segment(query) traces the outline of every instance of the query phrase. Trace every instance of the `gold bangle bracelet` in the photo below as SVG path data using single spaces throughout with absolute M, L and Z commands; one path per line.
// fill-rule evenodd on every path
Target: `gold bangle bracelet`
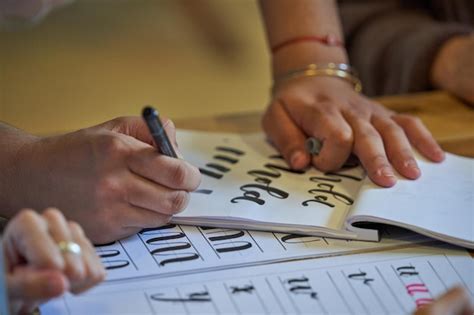
M 304 68 L 292 71 L 278 77 L 274 82 L 273 90 L 281 83 L 292 79 L 300 77 L 323 76 L 337 77 L 342 79 L 352 84 L 356 92 L 362 92 L 362 84 L 360 80 L 356 75 L 355 72 L 349 65 L 345 64 L 327 63 L 329 64 L 310 64 Z

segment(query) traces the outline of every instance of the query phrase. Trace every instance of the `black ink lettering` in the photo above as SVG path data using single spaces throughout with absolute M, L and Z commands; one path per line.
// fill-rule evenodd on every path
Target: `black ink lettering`
M 106 270 L 110 270 L 123 268 L 128 266 L 129 264 L 130 266 L 130 262 L 126 260 L 103 260 L 102 263 L 104 266 Z
M 219 164 L 213 163 L 207 163 L 206 166 L 207 167 L 214 169 L 223 173 L 229 172 L 230 170 L 230 168 L 223 166 Z
M 166 243 L 162 245 L 167 245 L 167 247 L 158 248 L 150 251 L 151 254 L 154 255 L 156 254 L 165 252 L 170 251 L 182 250 L 191 248 L 191 246 L 189 243 L 185 242 L 175 242 L 171 243 Z M 160 245 L 162 244 L 158 244 L 156 245 Z
M 290 285 L 289 292 L 296 295 L 300 294 L 304 294 L 309 296 L 312 299 L 318 299 L 318 294 L 312 288 L 309 282 L 309 279 L 303 276 L 303 277 L 299 278 L 295 278 L 287 280 L 286 282 Z
M 366 272 L 360 271 L 359 273 L 355 273 L 351 274 L 348 275 L 348 278 L 352 280 L 363 281 L 363 284 L 368 285 L 370 286 L 370 282 L 374 281 L 374 279 L 372 278 L 368 278 Z
M 199 168 L 200 173 L 203 175 L 204 175 L 215 178 L 216 179 L 221 179 L 223 176 L 224 175 L 201 168 Z
M 102 247 L 114 245 L 116 243 L 114 240 L 113 242 L 102 244 L 96 244 L 95 247 Z
M 236 241 L 234 240 L 245 236 L 245 232 L 240 230 L 235 230 L 219 229 L 213 228 L 205 227 L 200 229 L 211 232 L 206 232 L 206 236 L 213 234 L 218 234 L 220 235 L 209 236 L 208 238 L 217 252 L 221 253 L 237 251 L 245 250 L 253 247 L 252 243 L 245 241 Z M 223 241 L 228 241 L 232 239 L 232 242 L 220 242 Z
M 199 193 L 206 194 L 208 195 L 212 193 L 213 191 L 209 189 L 198 189 L 194 191 L 191 192 L 194 193 Z
M 223 161 L 227 162 L 231 164 L 236 164 L 239 160 L 228 156 L 220 155 L 214 155 L 213 157 L 214 159 Z
M 307 282 L 310 280 L 306 277 L 304 276 L 300 278 L 295 278 L 287 280 L 287 283 L 290 284 L 303 282 Z
M 237 238 L 244 236 L 246 234 L 242 231 L 235 231 L 235 233 L 233 234 L 224 234 L 226 232 L 230 232 L 233 230 L 220 230 L 222 231 L 214 232 L 210 232 L 212 233 L 216 233 L 220 232 L 223 233 L 223 235 L 217 236 L 213 236 L 209 237 L 209 240 L 213 242 L 217 241 L 234 239 Z
M 220 253 L 239 251 L 240 251 L 248 249 L 252 247 L 251 243 L 247 241 L 239 241 L 235 242 L 225 242 L 217 244 L 216 245 L 216 251 Z M 220 247 L 225 245 L 229 245 L 229 246 L 222 248 Z
M 264 200 L 259 198 L 261 194 L 253 190 L 249 189 L 258 189 L 262 190 L 266 192 L 270 195 L 276 198 L 280 199 L 284 199 L 288 198 L 289 194 L 284 191 L 274 187 L 257 184 L 246 184 L 248 185 L 240 186 L 240 190 L 244 191 L 244 195 L 241 197 L 232 198 L 231 202 L 236 204 L 238 200 L 245 200 L 249 201 L 254 202 L 262 206 L 265 202 Z
M 159 242 L 183 238 L 187 237 L 186 236 L 184 233 L 180 232 L 164 232 L 163 235 L 156 237 L 151 238 L 147 240 L 146 241 L 147 244 L 152 245 L 159 245 L 158 241 Z
M 241 293 L 245 293 L 252 294 L 255 289 L 256 288 L 252 285 L 246 285 L 242 287 L 233 286 L 229 287 L 231 288 L 231 293 L 234 294 Z
M 161 266 L 164 266 L 168 264 L 175 263 L 183 262 L 188 261 L 199 259 L 199 255 L 195 253 L 180 253 L 176 254 L 169 255 L 171 256 L 176 256 L 173 258 L 165 259 L 159 262 L 160 267 Z M 163 254 L 159 254 L 160 256 Z
M 194 252 L 175 252 L 191 249 L 192 245 L 188 242 L 184 240 L 183 241 L 169 242 L 170 240 L 187 239 L 186 235 L 182 232 L 172 230 L 176 228 L 176 224 L 170 224 L 162 227 L 142 230 L 140 234 L 148 236 L 156 236 L 145 240 L 145 243 L 153 247 L 149 248 L 151 255 L 155 257 L 164 257 L 164 260 L 156 261 L 161 267 L 171 263 L 183 262 L 193 260 L 200 258 L 198 254 Z M 161 230 L 171 229 L 171 231 L 163 231 Z M 174 258 L 166 258 L 171 256 Z M 167 252 L 173 252 L 172 254 Z
M 327 201 L 327 196 L 318 194 L 327 194 L 333 196 L 337 200 L 347 205 L 352 205 L 354 201 L 350 197 L 343 194 L 334 190 L 334 185 L 325 183 L 319 183 L 317 189 L 312 189 L 307 192 L 317 195 L 312 199 L 302 202 L 302 206 L 308 206 L 309 202 L 314 202 L 322 204 L 331 207 L 335 205 Z
M 100 258 L 108 258 L 118 256 L 120 253 L 120 251 L 115 249 L 104 249 L 106 250 L 101 250 L 97 253 Z
M 190 302 L 210 302 L 212 301 L 210 296 L 208 292 L 206 291 L 202 292 L 192 293 L 187 296 L 187 298 L 172 298 L 162 297 L 163 293 L 154 294 L 150 296 L 150 299 L 161 302 L 177 302 L 181 303 Z
M 260 205 L 262 205 L 266 202 L 264 200 L 259 198 L 260 197 L 260 193 L 253 191 L 249 191 L 251 192 L 246 192 L 240 197 L 235 197 L 232 199 L 231 200 L 232 203 L 238 203 L 239 200 L 243 200 L 250 201 L 256 203 Z
M 308 203 L 314 202 L 322 204 L 332 208 L 336 206 L 335 205 L 331 203 L 327 202 L 328 197 L 327 196 L 317 195 L 312 199 L 306 200 L 302 202 L 303 207 L 304 206 L 308 206 L 310 204 Z M 311 192 L 310 190 L 309 192 Z
M 219 151 L 230 153 L 234 154 L 238 156 L 241 156 L 245 154 L 245 152 L 235 148 L 222 146 L 217 146 L 215 149 Z
M 402 266 L 395 269 L 398 271 L 398 275 L 402 277 L 414 276 L 419 275 L 414 266 Z

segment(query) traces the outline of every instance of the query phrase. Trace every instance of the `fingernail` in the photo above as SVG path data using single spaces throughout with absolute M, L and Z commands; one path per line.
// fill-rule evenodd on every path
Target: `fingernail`
M 438 148 L 439 149 L 435 149 L 434 154 L 434 156 L 436 160 L 440 160 L 440 161 L 444 160 L 445 156 L 445 152 L 442 150 Z
M 303 167 L 304 165 L 305 155 L 303 152 L 299 151 L 296 151 L 291 155 L 290 160 L 291 167 Z
M 411 159 L 406 161 L 403 164 L 404 168 L 409 168 L 418 172 L 420 172 L 420 170 L 418 166 L 416 161 Z
M 379 176 L 387 177 L 391 178 L 395 178 L 395 176 L 392 171 L 391 168 L 387 167 L 383 167 L 383 168 L 378 169 L 376 173 Z

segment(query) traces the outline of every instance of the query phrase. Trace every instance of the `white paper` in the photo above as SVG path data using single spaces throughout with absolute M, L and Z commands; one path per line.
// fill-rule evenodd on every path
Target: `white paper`
M 355 167 L 335 173 L 325 174 L 313 168 L 298 173 L 290 169 L 284 160 L 266 140 L 264 134 L 234 134 L 179 131 L 177 135 L 181 150 L 186 160 L 200 168 L 203 174 L 199 192 L 193 193 L 187 209 L 173 219 L 178 223 L 186 223 L 211 224 L 213 219 L 219 226 L 232 224 L 232 220 L 239 220 L 238 227 L 260 225 L 259 229 L 270 229 L 280 226 L 280 232 L 286 225 L 286 231 L 298 231 L 298 227 L 309 227 L 313 230 L 317 227 L 340 237 L 355 238 L 355 234 L 344 231 L 345 219 L 366 174 L 361 167 Z
M 80 296 L 66 295 L 43 306 L 41 310 L 43 315 L 110 314 L 240 314 L 244 313 L 267 314 L 284 314 L 288 313 L 309 314 L 406 314 L 431 301 L 454 285 L 464 286 L 472 297 L 474 290 L 474 261 L 465 251 L 431 247 L 417 247 L 409 249 L 357 255 L 338 257 L 297 261 L 260 266 L 166 278 L 149 278 L 138 281 L 122 281 L 104 284 Z
M 401 178 L 393 188 L 380 188 L 369 182 L 365 182 L 353 207 L 351 221 L 358 220 L 365 220 L 373 222 L 379 222 L 394 223 L 427 235 L 450 241 L 469 248 L 474 248 L 474 160 L 457 156 L 450 154 L 446 154 L 445 162 L 439 163 L 429 162 L 420 158 L 418 162 L 423 175 L 415 181 Z
M 342 240 L 292 234 L 276 233 L 176 225 L 172 224 L 154 229 L 148 229 L 126 239 L 105 245 L 96 247 L 97 252 L 108 271 L 107 281 L 152 276 L 166 276 L 193 273 L 202 271 L 235 268 L 242 266 L 262 264 L 267 262 L 282 261 L 303 258 L 337 255 L 358 252 L 385 249 L 410 245 L 414 242 L 426 242 L 430 240 L 419 235 L 396 229 L 383 229 L 382 242 L 366 242 Z

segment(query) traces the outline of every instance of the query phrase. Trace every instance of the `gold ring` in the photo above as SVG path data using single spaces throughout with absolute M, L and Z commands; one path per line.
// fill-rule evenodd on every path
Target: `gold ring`
M 70 242 L 62 241 L 58 243 L 59 250 L 63 253 L 69 253 L 77 255 L 80 255 L 81 253 L 81 249 L 80 245 L 74 242 Z

